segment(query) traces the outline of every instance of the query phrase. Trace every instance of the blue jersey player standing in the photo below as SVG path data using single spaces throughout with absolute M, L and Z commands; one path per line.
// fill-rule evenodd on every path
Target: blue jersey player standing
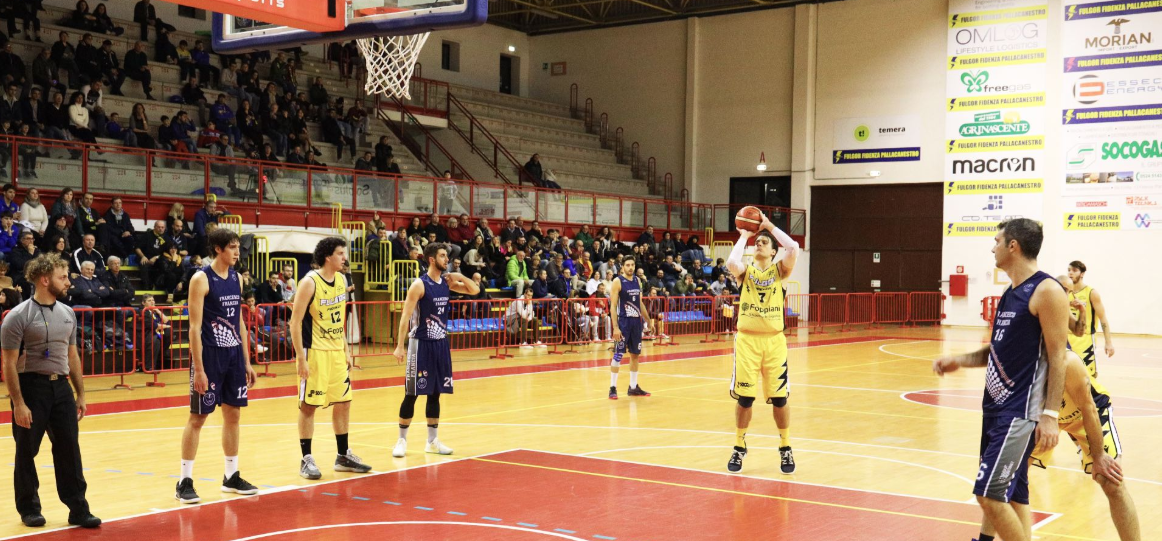
M 1030 541 L 1032 520 L 1029 507 L 1028 470 L 1029 457 L 1033 451 L 1051 449 L 1056 446 L 1058 437 L 1058 408 L 1063 396 L 1069 313 L 1068 299 L 1062 286 L 1052 277 L 1037 269 L 1037 258 L 1043 239 L 1042 227 L 1032 219 L 1020 218 L 1000 223 L 993 250 L 996 267 L 1006 272 L 1013 284 L 1002 295 L 998 306 L 990 345 L 973 353 L 934 360 L 933 369 L 939 376 L 964 367 L 986 367 L 986 385 L 983 401 L 984 416 L 980 446 L 980 461 L 974 492 L 987 520 L 1004 541 Z M 979 541 L 992 541 L 995 537 L 982 533 Z
M 182 437 L 181 475 L 176 487 L 176 498 L 182 503 L 196 503 L 201 501 L 193 487 L 193 466 L 198 446 L 201 429 L 207 417 L 220 405 L 223 417 L 222 444 L 225 457 L 225 475 L 220 489 L 224 492 L 255 495 L 257 488 L 240 477 L 238 470 L 239 425 L 241 408 L 247 406 L 247 390 L 255 384 L 256 376 L 249 362 L 247 332 L 240 317 L 242 290 L 239 276 L 234 267 L 239 258 L 239 236 L 226 228 L 219 228 L 209 234 L 208 243 L 214 254 L 212 262 L 193 275 L 189 288 L 190 384 L 191 412 Z
M 409 286 L 399 328 L 399 342 L 394 352 L 398 362 L 406 361 L 405 376 L 405 395 L 400 407 L 399 418 L 399 438 L 391 453 L 398 459 L 406 455 L 407 433 L 414 414 L 414 405 L 419 395 L 427 395 L 426 414 L 428 424 L 427 453 L 450 455 L 453 451 L 438 440 L 437 431 L 440 414 L 440 394 L 453 394 L 453 376 L 449 342 L 447 338 L 447 325 L 449 314 L 449 292 L 453 291 L 468 296 L 478 295 L 479 287 L 474 281 L 458 273 L 445 273 L 448 267 L 447 245 L 433 242 L 426 246 L 423 254 L 429 269 Z
M 650 319 L 642 298 L 641 284 L 635 276 L 635 260 L 627 257 L 623 262 L 620 275 L 612 282 L 610 297 L 615 300 L 615 306 L 610 311 L 612 319 L 613 339 L 616 344 L 611 366 L 611 383 L 608 397 L 612 400 L 618 399 L 616 387 L 619 369 L 623 357 L 628 351 L 630 359 L 630 381 L 627 395 L 632 396 L 651 396 L 648 392 L 642 390 L 638 384 L 638 361 L 641 350 L 643 332 L 648 330 Z

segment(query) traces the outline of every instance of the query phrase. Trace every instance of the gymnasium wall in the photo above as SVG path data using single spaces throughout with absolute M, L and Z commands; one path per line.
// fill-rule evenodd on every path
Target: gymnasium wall
M 495 91 L 499 90 L 499 63 L 501 54 L 519 58 L 519 96 L 530 96 L 531 45 L 529 37 L 522 33 L 487 24 L 480 27 L 437 32 L 432 32 L 420 55 L 418 62 L 423 65 L 422 72 L 423 77 L 461 85 L 481 88 Z M 441 42 L 446 40 L 458 43 L 460 47 L 459 71 L 455 72 L 441 69 Z M 507 50 L 510 45 L 517 49 L 513 52 Z
M 633 26 L 530 37 L 532 51 L 531 98 L 562 104 L 569 104 L 571 84 L 578 83 L 580 103 L 583 108 L 586 98 L 593 98 L 595 114 L 608 113 L 610 131 L 623 127 L 627 153 L 634 141 L 641 143 L 643 159 L 653 156 L 657 159 L 659 176 L 670 171 L 680 180 L 685 159 L 686 75 L 687 21 L 672 21 L 644 26 Z M 566 74 L 553 76 L 547 65 L 564 61 Z M 614 72 L 620 77 L 607 77 Z

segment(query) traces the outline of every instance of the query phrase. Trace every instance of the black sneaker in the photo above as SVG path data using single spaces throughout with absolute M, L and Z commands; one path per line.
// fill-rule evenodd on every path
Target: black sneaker
M 779 447 L 779 451 L 781 458 L 781 473 L 789 475 L 795 473 L 796 467 L 795 462 L 793 457 L 792 450 L 790 446 Z
M 651 396 L 649 392 L 644 391 L 639 385 L 628 390 L 627 394 L 630 396 Z
M 39 513 L 30 513 L 21 517 L 23 524 L 28 527 L 43 527 L 46 523 L 45 517 Z
M 348 450 L 346 455 L 337 455 L 334 465 L 334 470 L 338 472 L 343 472 L 366 473 L 371 471 L 372 466 L 362 463 L 361 459 Z
M 608 398 L 611 400 L 617 400 L 618 398 L 616 386 L 611 386 L 609 392 Z
M 68 524 L 90 529 L 99 527 L 102 522 L 101 520 L 90 513 L 86 513 L 85 515 L 77 515 L 75 516 L 71 515 L 68 519 Z
M 252 495 L 258 493 L 258 488 L 241 478 L 239 472 L 236 471 L 230 478 L 223 478 L 223 482 L 221 488 L 221 492 L 234 493 L 244 495 Z
M 193 480 L 190 478 L 183 478 L 177 484 L 175 498 L 184 504 L 191 504 L 198 503 L 201 501 L 193 486 Z
M 745 457 L 747 453 L 746 449 L 735 446 L 727 466 L 729 472 L 736 473 L 742 470 L 742 461 Z

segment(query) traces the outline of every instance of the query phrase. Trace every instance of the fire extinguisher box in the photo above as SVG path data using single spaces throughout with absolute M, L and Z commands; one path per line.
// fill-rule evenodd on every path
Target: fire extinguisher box
M 968 276 L 965 274 L 951 274 L 949 281 L 949 295 L 953 297 L 967 297 L 968 281 Z

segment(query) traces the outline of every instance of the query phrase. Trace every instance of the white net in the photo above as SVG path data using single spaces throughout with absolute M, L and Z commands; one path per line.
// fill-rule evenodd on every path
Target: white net
M 410 99 L 410 81 L 419 54 L 429 36 L 428 32 L 418 34 L 399 36 L 381 36 L 357 39 L 357 44 L 366 61 L 367 75 L 364 90 L 370 95 L 389 94 L 397 98 Z

